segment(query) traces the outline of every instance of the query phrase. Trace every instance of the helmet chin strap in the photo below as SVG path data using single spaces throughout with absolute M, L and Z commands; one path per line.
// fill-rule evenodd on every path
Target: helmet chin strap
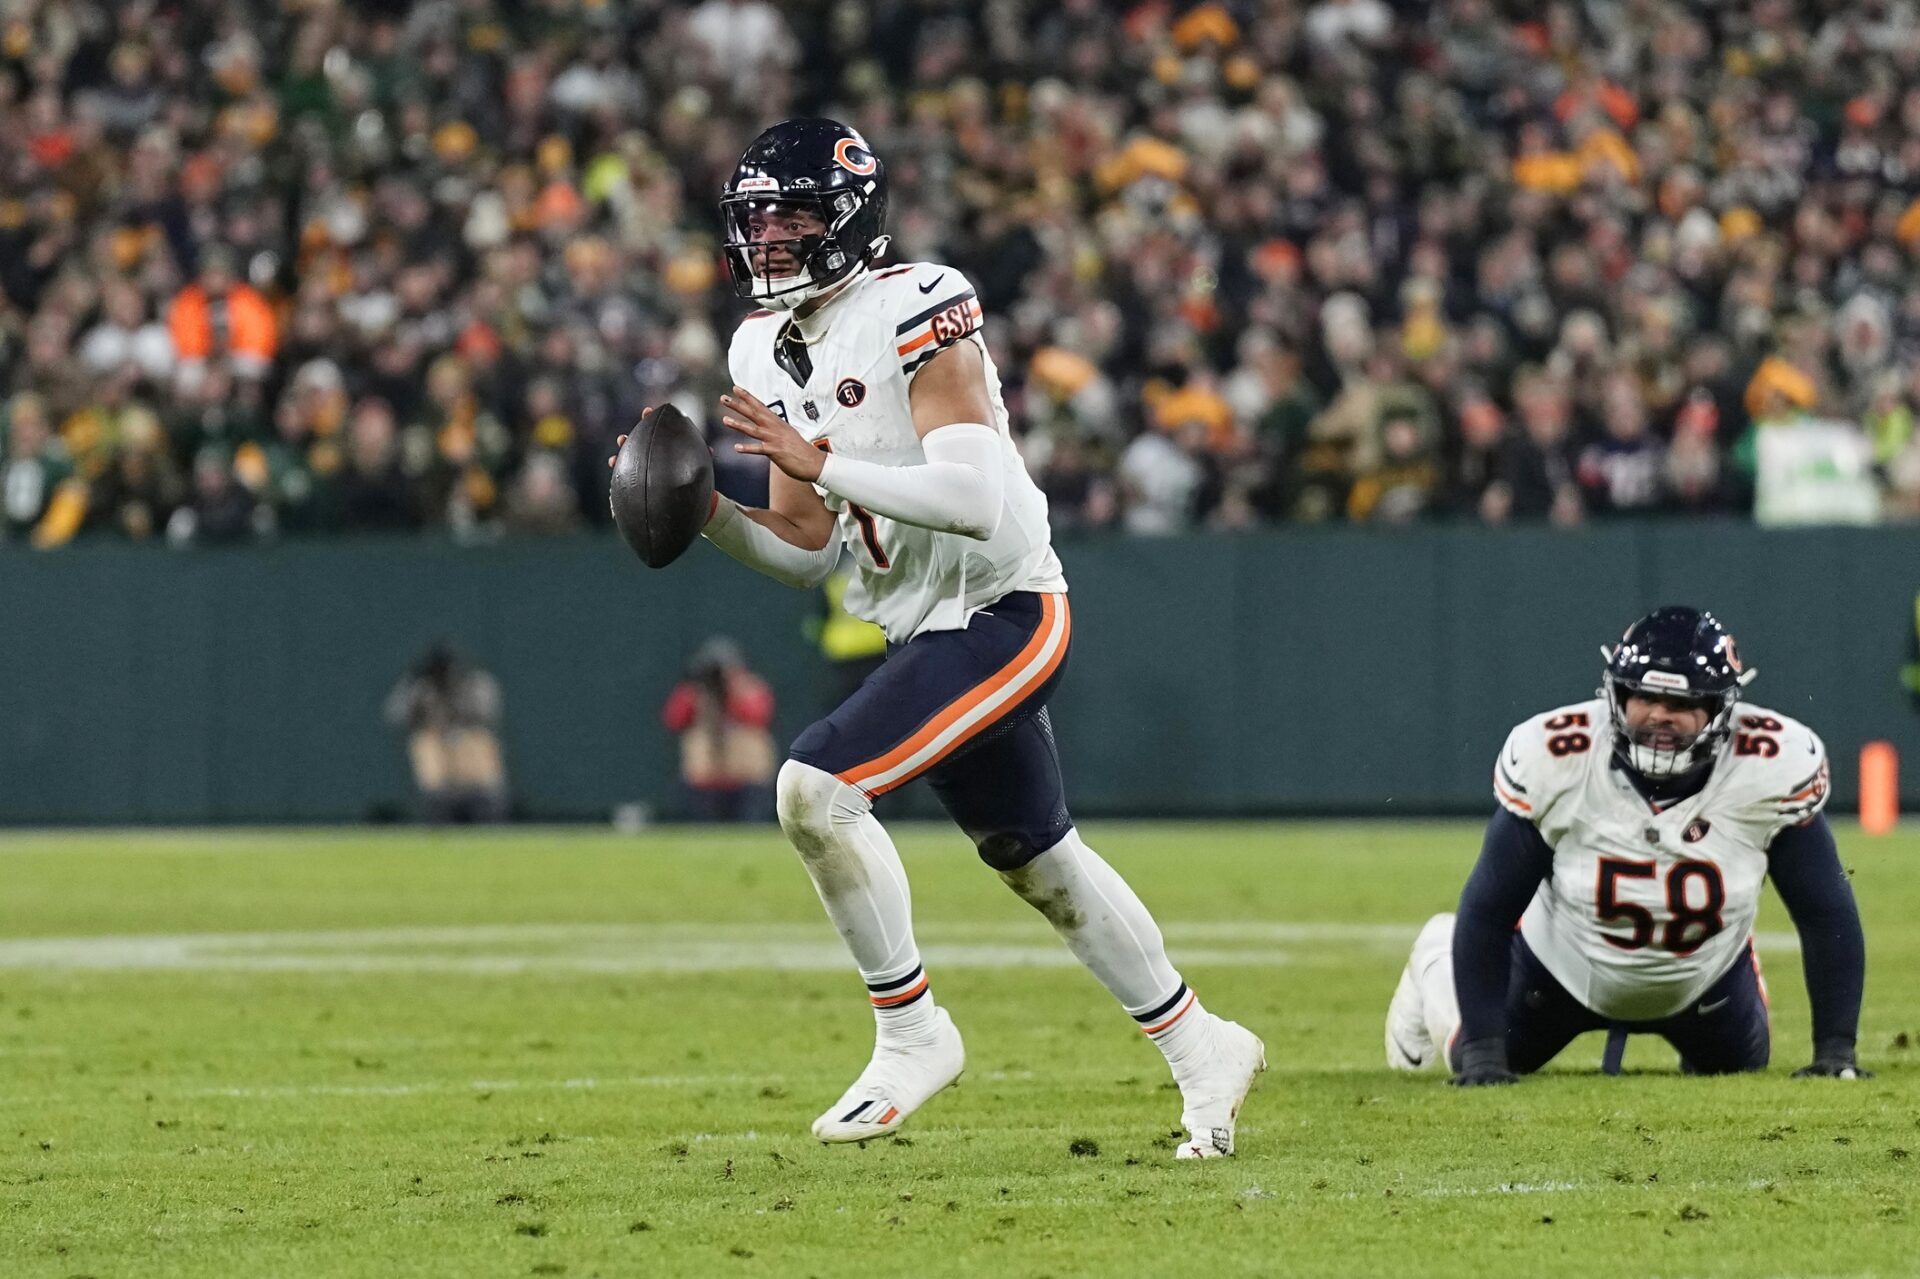
M 813 283 L 807 272 L 799 272 L 792 276 L 774 277 L 754 276 L 754 300 L 770 310 L 789 311 L 808 302 L 825 290 L 828 286 Z M 796 281 L 801 281 L 797 287 L 780 287 L 794 285 Z
M 1686 747 L 1677 749 L 1657 748 L 1629 741 L 1628 746 L 1629 764 L 1643 776 L 1655 780 L 1666 780 L 1682 776 L 1695 770 L 1704 762 L 1694 757 L 1695 743 L 1689 743 Z
M 792 311 L 823 298 L 830 301 L 848 286 L 870 273 L 871 265 L 863 265 L 835 281 L 815 284 L 810 280 L 800 287 L 784 291 L 776 295 L 763 294 L 755 299 L 771 310 Z M 775 284 L 796 280 L 796 276 L 772 278 L 755 276 L 756 290 L 769 289 Z
M 870 268 L 863 266 L 841 279 L 825 284 L 810 284 L 775 297 L 756 298 L 768 309 L 794 313 L 793 325 L 798 329 L 801 341 L 811 344 L 824 335 L 824 314 L 847 288 L 870 273 Z M 798 310 L 814 303 L 815 309 L 804 316 L 797 314 Z M 763 277 L 755 277 L 757 286 Z

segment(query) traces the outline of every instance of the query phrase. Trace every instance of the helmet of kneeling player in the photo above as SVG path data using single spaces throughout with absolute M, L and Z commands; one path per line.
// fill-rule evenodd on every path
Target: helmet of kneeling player
M 774 309 L 789 310 L 825 292 L 875 260 L 886 249 L 887 172 L 857 130 L 824 117 L 782 120 L 759 135 L 744 152 L 719 202 L 726 235 L 725 254 L 737 295 Z
M 1710 763 L 1729 733 L 1741 690 L 1758 672 L 1744 668 L 1732 637 L 1713 615 L 1688 607 L 1662 607 L 1633 624 L 1617 646 L 1601 649 L 1606 662 L 1603 687 L 1614 732 L 1614 752 L 1623 764 L 1649 780 L 1680 777 Z M 1630 728 L 1627 718 L 1627 700 L 1634 695 L 1703 709 L 1708 714 L 1704 728 L 1693 734 L 1678 733 L 1670 726 Z

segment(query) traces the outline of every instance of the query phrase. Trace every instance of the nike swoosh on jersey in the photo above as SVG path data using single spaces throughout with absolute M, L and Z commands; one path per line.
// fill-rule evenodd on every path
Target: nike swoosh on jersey
M 916 286 L 923 295 L 930 294 L 933 288 L 937 286 L 944 277 L 943 274 L 927 284 Z

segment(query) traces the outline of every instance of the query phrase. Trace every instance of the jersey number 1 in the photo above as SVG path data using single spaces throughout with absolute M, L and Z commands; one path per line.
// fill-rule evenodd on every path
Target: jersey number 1
M 1720 913 L 1725 903 L 1724 883 L 1718 867 L 1705 861 L 1684 861 L 1674 864 L 1667 874 L 1666 893 L 1669 917 L 1660 932 L 1660 947 L 1680 957 L 1692 954 L 1725 927 Z M 1610 934 L 1602 934 L 1610 945 L 1625 951 L 1646 948 L 1654 939 L 1657 924 L 1653 913 L 1641 905 L 1617 900 L 1619 879 L 1656 879 L 1658 872 L 1655 863 L 1602 857 L 1599 862 L 1595 912 L 1602 923 L 1629 923 L 1633 930 L 1630 938 L 1622 939 Z M 1689 904 L 1689 880 L 1699 879 L 1705 883 L 1705 901 L 1698 907 Z M 1697 926 L 1697 935 L 1688 935 Z
M 863 541 L 876 569 L 885 570 L 890 569 L 890 561 L 880 544 L 874 518 L 869 511 L 855 503 L 848 503 L 848 509 L 855 519 L 861 531 Z M 823 438 L 814 442 L 817 448 L 826 453 L 832 453 L 831 441 Z

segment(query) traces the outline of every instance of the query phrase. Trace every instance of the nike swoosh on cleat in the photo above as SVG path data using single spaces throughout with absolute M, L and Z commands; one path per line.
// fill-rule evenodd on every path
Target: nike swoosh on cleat
M 924 285 L 917 286 L 918 290 L 923 294 L 929 294 L 939 283 L 944 277 L 944 275 L 937 277 L 932 281 Z
M 1394 1038 L 1396 1046 L 1408 1060 L 1416 1062 L 1425 1062 L 1421 1054 L 1410 1051 L 1405 1047 L 1404 1041 L 1396 1034 Z

